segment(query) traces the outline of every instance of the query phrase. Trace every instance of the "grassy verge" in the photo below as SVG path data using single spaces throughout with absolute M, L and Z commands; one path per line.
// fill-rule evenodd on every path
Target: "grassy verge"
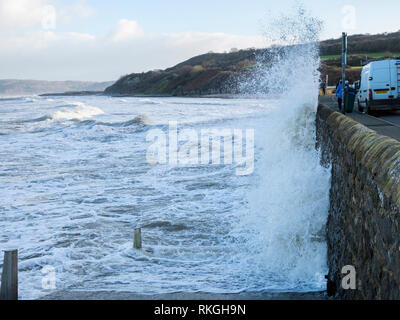
M 348 55 L 348 58 L 359 57 L 366 57 L 366 56 L 371 59 L 376 59 L 390 57 L 396 57 L 400 56 L 400 52 L 380 52 L 376 53 L 362 53 L 352 54 Z M 321 56 L 321 60 L 323 61 L 332 60 L 337 60 L 341 58 L 341 55 L 329 55 L 325 56 Z

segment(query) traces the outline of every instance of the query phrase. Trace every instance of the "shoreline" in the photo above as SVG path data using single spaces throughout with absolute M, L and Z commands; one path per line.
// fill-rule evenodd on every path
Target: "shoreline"
M 271 98 L 271 95 L 259 96 L 261 95 L 251 95 L 229 94 L 222 94 L 200 95 L 173 95 L 147 94 L 110 94 L 103 92 L 95 92 L 84 91 L 80 92 L 75 92 L 53 93 L 39 94 L 38 97 L 71 97 L 94 96 L 99 96 L 115 98 L 196 98 L 200 98 L 208 99 L 206 98 L 225 99 L 260 99 Z
M 132 301 L 136 300 L 165 301 L 183 301 L 187 300 L 206 301 L 214 300 L 215 301 L 226 301 L 230 300 L 243 301 L 256 301 L 281 300 L 285 301 L 294 300 L 330 300 L 325 291 L 317 292 L 275 292 L 253 293 L 224 294 L 206 293 L 186 293 L 182 292 L 162 294 L 155 294 L 151 295 L 139 294 L 128 292 L 100 291 L 73 291 L 63 290 L 45 296 L 36 300 L 121 300 Z
M 49 93 L 39 94 L 40 97 L 54 97 L 73 96 L 71 97 L 78 96 L 102 96 L 120 98 L 128 97 L 149 98 L 165 98 L 177 97 L 200 98 L 225 98 L 229 99 L 237 97 L 233 94 L 226 94 L 204 95 L 179 95 L 157 94 L 111 94 L 100 91 L 77 91 L 75 92 Z

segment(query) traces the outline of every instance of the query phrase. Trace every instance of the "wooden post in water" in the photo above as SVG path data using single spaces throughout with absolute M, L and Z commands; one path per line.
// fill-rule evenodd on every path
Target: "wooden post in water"
M 4 256 L 3 267 L 1 281 L 1 287 L 0 300 L 18 300 L 18 250 L 12 250 L 10 251 L 5 251 Z
M 141 228 L 137 228 L 136 230 L 135 228 L 134 235 L 134 248 L 137 249 L 142 249 L 142 243 Z

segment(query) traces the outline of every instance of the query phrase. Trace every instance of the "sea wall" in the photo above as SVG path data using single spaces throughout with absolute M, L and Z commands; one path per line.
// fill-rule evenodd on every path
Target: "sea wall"
M 328 284 L 328 293 L 339 299 L 400 299 L 400 145 L 398 141 L 378 134 L 357 122 L 320 104 L 316 117 L 317 133 L 317 148 L 321 150 L 321 163 L 327 167 L 331 166 L 332 174 L 330 197 L 330 209 L 327 225 L 328 263 L 329 267 Z M 351 283 L 351 274 L 342 268 L 346 266 L 351 266 L 355 268 L 356 289 L 348 289 L 346 284 Z

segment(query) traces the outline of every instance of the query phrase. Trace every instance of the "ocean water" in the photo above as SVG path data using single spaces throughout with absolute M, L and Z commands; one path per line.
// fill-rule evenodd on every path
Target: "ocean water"
M 278 45 L 256 57 L 257 67 L 237 84 L 242 96 L 234 99 L 202 98 L 115 98 L 103 96 L 79 97 L 31 97 L 0 98 L 0 249 L 19 248 L 20 299 L 34 299 L 53 292 L 46 285 L 49 279 L 55 280 L 55 290 L 120 291 L 144 294 L 180 292 L 234 293 L 245 292 L 286 291 L 299 292 L 324 290 L 327 267 L 325 228 L 329 204 L 330 171 L 320 166 L 319 153 L 315 149 L 315 116 L 317 107 L 319 79 L 318 39 L 322 24 L 300 7 L 293 13 L 273 20 L 266 33 L 269 43 Z M 167 132 L 171 123 L 176 123 L 179 133 L 188 128 L 197 133 L 217 129 L 229 129 L 236 133 L 254 132 L 254 170 L 248 175 L 237 175 L 238 163 L 213 165 L 196 163 L 189 165 L 153 164 L 148 161 L 148 151 L 153 143 L 147 139 L 152 132 Z M 134 228 L 142 227 L 143 250 L 133 249 Z M 191 158 L 196 158 L 198 145 L 197 141 L 184 145 Z
M 59 97 L 34 97 L 0 98 L 0 249 L 19 248 L 20 299 L 34 299 L 53 292 L 42 287 L 43 267 L 49 266 L 55 270 L 56 289 L 127 291 L 146 294 L 176 292 L 201 292 L 224 293 L 278 291 L 316 291 L 325 289 L 324 276 L 327 272 L 324 233 L 329 201 L 329 171 L 320 166 L 318 152 L 314 150 L 315 132 L 316 90 L 298 88 L 303 94 L 280 99 L 161 98 Z M 149 164 L 145 156 L 151 142 L 145 141 L 148 134 L 153 128 L 167 132 L 169 121 L 177 121 L 179 130 L 190 128 L 196 131 L 225 128 L 240 130 L 255 129 L 255 170 L 251 175 L 239 176 L 235 174 L 235 164 L 177 166 L 166 164 Z M 136 227 L 142 227 L 143 250 L 133 249 L 133 234 Z

